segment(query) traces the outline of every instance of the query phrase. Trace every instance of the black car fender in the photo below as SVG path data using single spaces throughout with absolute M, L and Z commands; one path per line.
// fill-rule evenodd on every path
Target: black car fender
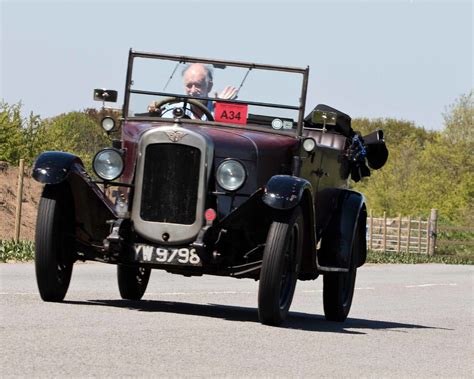
M 95 244 L 102 241 L 109 234 L 109 226 L 106 222 L 117 217 L 113 203 L 91 178 L 85 169 L 81 159 L 75 155 L 69 153 L 57 151 L 48 151 L 39 155 L 34 164 L 32 177 L 39 182 L 46 185 L 68 185 L 73 198 L 76 218 L 76 237 L 87 245 L 88 243 Z
M 356 235 L 355 233 L 359 233 L 357 241 L 359 245 L 355 249 L 357 256 L 353 257 L 355 266 L 360 268 L 365 262 L 367 253 L 366 242 L 366 224 L 367 214 L 364 196 L 358 192 L 344 189 L 331 188 L 321 191 L 318 195 L 318 204 L 322 205 L 320 209 L 316 209 L 318 233 L 318 240 L 321 239 L 321 247 L 318 251 L 318 258 L 320 266 L 343 268 L 348 268 L 351 263 L 351 255 L 353 242 Z
M 262 197 L 262 201 L 276 213 L 292 210 L 299 205 L 303 213 L 304 223 L 304 234 L 303 251 L 299 277 L 301 279 L 314 279 L 316 267 L 314 257 L 316 253 L 316 229 L 315 214 L 313 198 L 313 190 L 309 181 L 298 177 L 287 175 L 276 175 L 271 177 L 264 189 Z
M 33 172 L 33 178 L 43 184 L 58 184 L 62 182 L 67 178 L 71 171 L 78 171 L 77 165 L 84 167 L 80 158 L 75 155 L 66 152 L 54 151 L 47 151 L 39 155 L 34 163 Z
M 301 203 L 305 191 L 312 193 L 312 188 L 310 182 L 305 179 L 288 175 L 275 175 L 268 181 L 264 189 L 262 199 L 265 204 L 271 208 L 277 210 L 291 210 Z

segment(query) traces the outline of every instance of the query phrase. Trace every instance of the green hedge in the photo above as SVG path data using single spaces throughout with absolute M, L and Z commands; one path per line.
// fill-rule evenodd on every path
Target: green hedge
M 454 255 L 436 254 L 432 256 L 421 254 L 392 253 L 386 253 L 369 251 L 367 257 L 367 263 L 386 263 L 409 264 L 435 263 L 452 264 L 466 264 L 470 265 L 474 264 L 474 255 Z
M 432 263 L 457 264 L 465 264 L 474 265 L 474 255 L 443 255 L 439 254 L 432 256 L 422 254 L 384 253 L 369 251 L 367 258 L 367 263 L 396 263 L 409 264 Z M 0 240 L 0 262 L 9 262 L 13 261 L 20 262 L 25 262 L 34 260 L 34 243 L 31 241 L 21 241 L 17 243 L 12 240 Z
M 23 262 L 32 261 L 34 258 L 34 243 L 31 241 L 23 241 L 15 242 L 12 240 L 0 240 L 0 262 L 11 262 L 9 261 Z

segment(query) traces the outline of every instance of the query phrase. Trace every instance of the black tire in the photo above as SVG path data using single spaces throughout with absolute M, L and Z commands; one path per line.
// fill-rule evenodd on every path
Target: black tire
M 45 185 L 40 200 L 38 210 L 35 237 L 35 268 L 37 284 L 41 298 L 48 302 L 59 302 L 63 300 L 68 290 L 76 255 L 75 246 L 75 228 L 74 205 L 70 190 L 67 184 L 59 185 Z
M 324 311 L 326 320 L 331 321 L 341 322 L 345 321 L 349 313 L 351 307 L 353 296 L 356 278 L 357 269 L 355 264 L 358 256 L 359 242 L 358 234 L 356 231 L 352 247 L 349 273 L 325 273 L 323 279 L 323 299 Z
M 295 290 L 301 256 L 303 240 L 303 217 L 300 209 L 298 206 L 286 222 L 273 222 L 270 227 L 267 237 L 260 276 L 258 299 L 258 311 L 260 322 L 264 324 L 278 326 L 286 319 L 293 297 Z
M 117 275 L 118 283 L 120 294 L 123 299 L 130 300 L 140 300 L 143 296 L 146 290 L 150 277 L 151 269 L 147 268 L 139 267 L 134 267 L 118 265 L 117 268 Z

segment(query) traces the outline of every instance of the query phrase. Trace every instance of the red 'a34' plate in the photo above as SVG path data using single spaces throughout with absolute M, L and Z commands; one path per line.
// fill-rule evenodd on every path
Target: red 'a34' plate
M 215 102 L 214 117 L 215 121 L 220 122 L 226 123 L 241 124 L 245 125 L 247 123 L 248 105 L 244 104 L 239 104 L 225 103 Z

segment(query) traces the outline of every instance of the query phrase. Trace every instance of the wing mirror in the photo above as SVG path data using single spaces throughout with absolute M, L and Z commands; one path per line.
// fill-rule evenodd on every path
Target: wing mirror
M 114 90 L 102 89 L 94 89 L 94 100 L 96 101 L 109 102 L 116 102 L 117 98 L 118 92 Z
M 105 109 L 105 102 L 116 102 L 117 98 L 118 92 L 114 90 L 102 89 L 94 89 L 94 93 L 93 97 L 95 101 L 102 101 L 102 108 Z

